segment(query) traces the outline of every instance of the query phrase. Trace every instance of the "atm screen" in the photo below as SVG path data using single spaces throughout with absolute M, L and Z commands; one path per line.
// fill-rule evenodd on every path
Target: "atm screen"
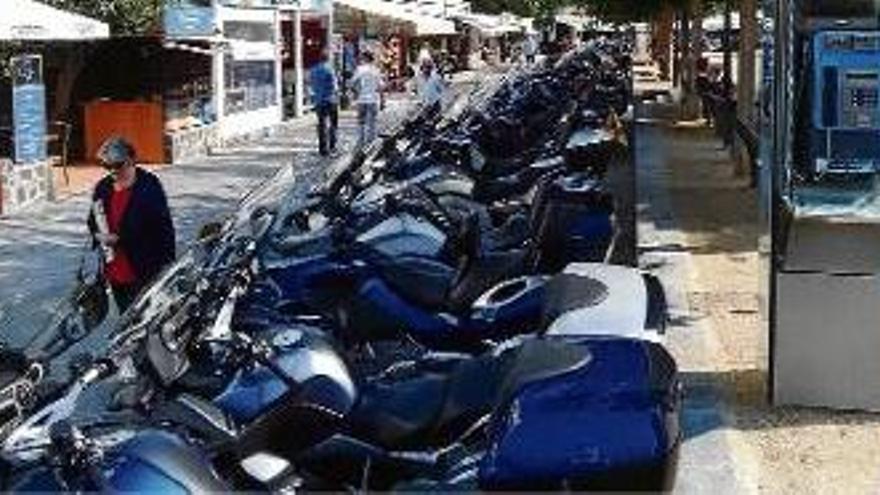
M 880 127 L 880 113 L 878 113 L 878 103 L 880 76 L 877 72 L 848 72 L 845 76 L 845 91 L 843 105 L 843 127 L 850 128 L 873 128 Z
M 880 169 L 880 31 L 856 31 L 836 30 L 815 32 L 812 62 L 814 92 L 812 101 L 813 125 L 809 145 L 817 171 L 872 173 Z

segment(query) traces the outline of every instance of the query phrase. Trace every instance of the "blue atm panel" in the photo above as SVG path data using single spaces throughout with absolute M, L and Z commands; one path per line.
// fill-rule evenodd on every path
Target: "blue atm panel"
M 874 173 L 880 170 L 880 31 L 821 31 L 815 33 L 812 45 L 813 83 L 811 150 L 814 169 L 817 173 Z

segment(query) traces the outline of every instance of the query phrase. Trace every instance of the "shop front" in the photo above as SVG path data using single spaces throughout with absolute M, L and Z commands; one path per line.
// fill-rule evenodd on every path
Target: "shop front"
M 9 43 L 4 52 L 12 55 L 8 61 L 8 73 L 0 76 L 0 135 L 0 214 L 14 213 L 50 197 L 52 193 L 52 161 L 49 156 L 48 145 L 53 136 L 49 129 L 44 59 L 39 53 L 41 44 L 50 41 L 61 41 L 70 44 L 109 37 L 108 25 L 86 17 L 59 10 L 33 0 L 5 0 L 3 13 L 0 17 L 0 43 Z
M 309 101 L 308 72 L 321 58 L 330 38 L 332 19 L 332 6 L 331 2 L 305 1 L 299 3 L 296 9 L 283 7 L 280 11 L 280 27 L 283 46 L 282 53 L 282 86 L 284 113 L 284 119 L 301 116 L 305 109 L 311 106 Z
M 262 132 L 272 128 L 282 121 L 282 57 L 279 13 L 277 7 L 250 2 L 243 8 L 244 2 L 196 0 L 182 0 L 166 6 L 164 16 L 164 28 L 160 53 L 153 53 L 139 63 L 141 80 L 148 81 L 159 75 L 161 80 L 152 85 L 141 83 L 138 98 L 158 108 L 160 124 L 142 132 L 150 143 L 161 142 L 160 154 L 143 154 L 146 160 L 173 163 L 204 155 L 227 140 Z M 142 49 L 134 57 L 144 57 L 146 52 Z M 87 125 L 87 133 L 98 134 Z M 85 158 L 92 158 L 90 150 Z
M 383 71 L 391 88 L 400 90 L 411 74 L 409 69 L 416 61 L 420 49 L 429 46 L 435 53 L 444 49 L 449 38 L 457 37 L 458 33 L 454 22 L 444 17 L 422 13 L 412 6 L 381 0 L 335 0 L 334 31 L 340 34 L 345 42 L 341 52 L 348 54 L 347 59 L 355 60 L 366 50 L 375 54 L 377 63 Z
M 222 139 L 253 133 L 281 123 L 282 117 L 280 26 L 277 9 L 248 9 L 221 7 L 219 13 L 219 24 L 224 37 L 216 62 L 219 66 L 217 72 L 223 75 L 214 82 L 222 104 L 218 120 Z
M 494 15 L 468 13 L 457 16 L 457 20 L 461 24 L 465 42 L 463 57 L 468 68 L 477 69 L 484 64 L 497 65 L 510 60 L 515 56 L 517 48 L 527 30 L 520 19 L 510 14 Z

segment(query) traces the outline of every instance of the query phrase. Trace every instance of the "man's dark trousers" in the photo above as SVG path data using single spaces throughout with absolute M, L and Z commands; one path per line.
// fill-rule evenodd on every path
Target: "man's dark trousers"
M 338 109 L 336 103 L 323 103 L 316 105 L 316 111 L 318 119 L 319 152 L 323 157 L 336 150 L 338 119 Z

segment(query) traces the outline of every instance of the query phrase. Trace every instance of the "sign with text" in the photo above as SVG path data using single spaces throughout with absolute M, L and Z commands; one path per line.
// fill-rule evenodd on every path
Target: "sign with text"
M 15 146 L 15 163 L 32 163 L 46 160 L 47 155 L 46 142 L 46 95 L 42 72 L 42 58 L 38 55 L 25 55 L 11 59 L 11 70 L 13 85 L 13 119 Z
M 165 36 L 169 38 L 197 38 L 210 37 L 216 34 L 216 17 L 215 10 L 210 2 L 191 0 L 175 0 L 166 3 L 163 14 L 163 24 Z
M 307 10 L 316 12 L 327 15 L 333 10 L 333 4 L 332 0 L 303 0 L 300 5 L 303 10 Z

